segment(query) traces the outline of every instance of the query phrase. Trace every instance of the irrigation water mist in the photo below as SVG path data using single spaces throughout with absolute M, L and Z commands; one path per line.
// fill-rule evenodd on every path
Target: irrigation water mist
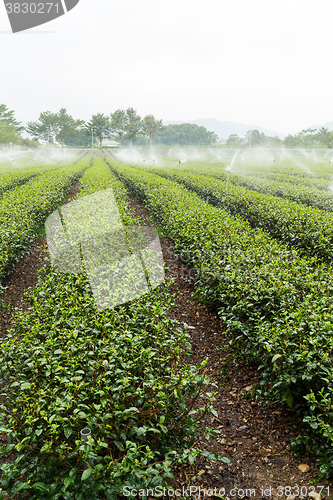
M 200 168 L 207 170 L 207 168 L 226 170 L 229 165 L 232 174 L 260 177 L 261 171 L 270 178 L 278 180 L 279 175 L 284 172 L 290 176 L 302 175 L 304 177 L 322 177 L 329 179 L 333 171 L 329 162 L 333 162 L 333 152 L 326 149 L 309 149 L 301 148 L 295 149 L 282 147 L 274 149 L 252 146 L 251 149 L 245 148 L 209 147 L 180 146 L 176 145 L 169 148 L 155 146 L 151 149 L 147 147 L 125 147 L 114 152 L 114 156 L 120 161 L 129 165 L 136 164 L 146 168 L 157 167 L 176 169 L 182 171 L 197 169 L 200 173 Z M 292 176 L 289 181 L 293 182 Z

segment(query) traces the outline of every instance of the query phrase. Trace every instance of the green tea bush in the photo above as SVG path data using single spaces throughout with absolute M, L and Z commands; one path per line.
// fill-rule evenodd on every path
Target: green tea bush
M 0 196 L 4 192 L 15 187 L 19 186 L 39 174 L 37 172 L 32 170 L 21 172 L 17 172 L 2 174 L 0 181 Z
M 209 381 L 204 372 L 205 362 L 197 366 L 190 366 L 183 361 L 189 348 L 187 326 L 181 328 L 166 314 L 174 302 L 165 285 L 139 299 L 117 308 L 101 311 L 97 310 L 86 275 L 56 273 L 51 269 L 44 271 L 30 296 L 31 309 L 18 316 L 15 329 L 1 342 L 0 371 L 2 382 L 0 400 L 0 429 L 7 434 L 8 444 L 2 448 L 2 456 L 15 451 L 16 461 L 2 466 L 0 487 L 19 500 L 60 499 L 84 500 L 90 498 L 116 499 L 125 486 L 136 488 L 166 486 L 175 466 L 184 462 L 193 463 L 198 454 L 228 462 L 228 458 L 218 457 L 196 447 L 196 441 L 202 432 L 207 438 L 215 434 L 209 429 L 198 430 L 200 419 L 208 412 L 218 415 L 212 407 L 213 394 L 203 392 Z M 112 188 L 123 223 L 137 224 L 129 209 L 126 189 L 103 161 L 98 157 L 80 180 L 81 189 L 78 198 L 102 190 Z M 80 431 L 88 426 L 93 433 L 86 443 L 80 437 Z
M 92 194 L 96 192 L 112 188 L 122 220 L 125 225 L 138 225 L 138 221 L 133 216 L 128 203 L 128 193 L 123 183 L 119 181 L 115 174 L 111 172 L 109 167 L 103 158 L 99 157 L 94 159 L 92 168 L 87 170 L 80 180 L 80 190 L 77 196 L 79 198 Z
M 282 182 L 287 182 L 298 186 L 298 189 L 302 189 L 302 186 L 306 186 L 324 191 L 328 191 L 330 185 L 332 185 L 331 173 L 322 175 L 324 177 L 314 177 L 309 174 L 298 169 L 292 173 L 288 172 L 282 169 L 275 171 L 270 169 L 267 171 L 259 167 L 256 172 L 251 172 L 248 174 L 252 177 L 258 177 L 275 181 Z
M 271 178 L 270 173 L 271 169 L 259 168 L 256 170 L 250 166 L 246 166 L 244 173 L 230 172 L 229 175 L 230 181 L 233 185 L 242 186 L 248 189 L 261 193 L 288 199 L 292 201 L 319 209 L 331 212 L 333 211 L 333 199 L 331 191 L 328 189 L 330 184 L 328 180 L 324 181 L 324 185 L 316 186 L 314 178 L 312 183 L 304 181 L 304 185 L 299 185 L 295 176 L 286 176 L 283 174 L 276 179 Z M 224 164 L 209 164 L 206 162 L 198 162 L 194 163 L 188 162 L 181 166 L 181 171 L 186 171 L 192 173 L 198 173 L 225 181 L 227 180 L 227 172 Z M 331 172 L 327 171 L 323 175 L 328 179 L 332 178 Z M 298 175 L 303 174 L 298 171 Z
M 33 178 L 43 174 L 47 172 L 58 170 L 66 166 L 70 166 L 75 164 L 68 161 L 59 163 L 60 165 L 55 164 L 47 165 L 43 162 L 42 163 L 34 162 L 33 166 L 31 166 L 31 157 L 28 164 L 27 158 L 25 161 L 22 158 L 20 161 L 20 170 L 16 171 L 13 171 L 13 167 L 9 168 L 7 172 L 1 173 L 0 184 L 0 196 L 6 191 L 22 185 L 24 184 Z M 78 163 L 82 158 L 80 158 L 74 163 Z M 24 165 L 26 167 L 23 169 Z
M 268 194 L 288 199 L 292 201 L 323 210 L 331 212 L 333 211 L 333 198 L 331 193 L 318 188 L 305 185 L 301 187 L 290 182 L 284 181 L 271 180 L 259 177 L 238 175 L 231 172 L 230 177 L 230 181 L 233 183 L 264 194 Z M 226 179 L 226 172 L 209 171 L 209 176 Z
M 151 169 L 153 173 L 176 181 L 198 194 L 214 206 L 218 206 L 236 216 L 238 215 L 250 222 L 251 227 L 258 227 L 269 232 L 274 237 L 298 249 L 306 255 L 316 256 L 330 263 L 333 259 L 333 215 L 318 209 L 304 206 L 290 200 L 270 195 L 261 194 L 231 183 L 228 184 L 228 192 L 226 192 L 226 181 L 197 174 L 183 173 L 168 169 Z
M 198 421 L 201 415 L 212 410 L 209 398 L 194 406 L 198 398 L 203 398 L 202 388 L 210 381 L 204 375 L 204 363 L 199 366 L 187 366 L 182 358 L 183 350 L 188 348 L 187 328 L 180 328 L 166 314 L 173 302 L 165 287 L 115 310 L 98 311 L 96 307 L 85 275 L 64 275 L 50 270 L 45 272 L 31 296 L 31 309 L 18 317 L 16 328 L 6 339 L 1 341 L 0 372 L 2 381 L 0 413 L 1 431 L 7 434 L 8 445 L 4 447 L 3 454 L 14 450 L 17 456 L 15 461 L 2 467 L 1 488 L 17 499 L 71 499 L 102 498 L 113 499 L 126 486 L 137 488 L 166 485 L 165 480 L 172 476 L 171 467 L 184 461 L 193 462 L 199 450 L 194 446 L 199 434 Z M 92 432 L 92 439 L 85 444 L 80 437 L 80 430 L 88 426 Z
M 73 183 L 79 176 L 89 165 L 91 159 L 87 158 L 82 160 L 74 166 L 68 166 L 45 173 L 34 178 L 24 184 L 4 193 L 0 200 L 0 279 L 9 270 L 10 266 L 21 258 L 28 245 L 35 239 L 37 231 L 39 230 L 45 219 L 63 200 Z
M 317 436 L 312 443 L 313 451 L 320 454 L 329 475 L 333 473 L 333 435 L 329 430 L 333 425 L 333 377 L 332 370 L 333 348 L 333 327 L 331 318 L 333 314 L 333 266 L 319 263 L 317 259 L 301 257 L 298 252 L 269 237 L 264 231 L 251 228 L 248 222 L 232 216 L 223 210 L 215 208 L 178 184 L 160 177 L 113 162 L 113 168 L 135 194 L 143 200 L 157 222 L 174 242 L 179 253 L 197 268 L 199 277 L 196 282 L 197 296 L 204 301 L 217 307 L 222 319 L 228 326 L 230 342 L 245 359 L 257 363 L 261 376 L 256 393 L 269 401 L 284 401 L 300 410 L 309 429 L 315 431 Z

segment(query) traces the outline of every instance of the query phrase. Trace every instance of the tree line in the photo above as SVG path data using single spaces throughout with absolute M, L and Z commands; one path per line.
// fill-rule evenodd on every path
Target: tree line
M 61 108 L 59 112 L 53 113 L 49 111 L 41 112 L 37 121 L 28 123 L 26 127 L 22 127 L 20 123 L 14 118 L 14 112 L 10 110 L 4 104 L 0 106 L 0 143 L 14 143 L 30 145 L 36 145 L 39 141 L 50 144 L 55 142 L 61 146 L 77 146 L 86 147 L 95 144 L 97 140 L 102 148 L 104 139 L 115 139 L 121 148 L 123 143 L 149 144 L 152 148 L 153 135 L 156 144 L 203 145 L 215 143 L 218 138 L 214 132 L 209 132 L 205 128 L 190 124 L 173 125 L 163 126 L 162 121 L 157 119 L 152 115 L 147 115 L 142 119 L 134 108 L 119 109 L 108 115 L 101 113 L 94 114 L 88 123 L 83 120 L 73 118 L 68 112 L 66 108 Z M 21 134 L 24 130 L 32 136 L 32 141 L 22 139 Z
M 269 147 L 274 148 L 283 146 L 287 148 L 333 148 L 333 131 L 330 131 L 326 128 L 323 127 L 319 129 L 305 129 L 297 134 L 293 135 L 290 134 L 282 140 L 277 136 L 273 137 L 267 136 L 263 133 L 260 133 L 257 129 L 249 130 L 244 138 L 240 138 L 237 134 L 231 134 L 226 142 L 226 147 L 239 148 L 264 147 Z
M 119 109 L 108 115 L 101 113 L 94 114 L 89 122 L 71 117 L 66 108 L 61 108 L 59 112 L 55 113 L 48 111 L 41 113 L 37 121 L 28 123 L 26 127 L 16 120 L 13 110 L 9 110 L 5 104 L 0 104 L 0 144 L 18 144 L 28 146 L 38 146 L 38 141 L 49 143 L 58 143 L 61 147 L 68 146 L 76 146 L 87 147 L 98 142 L 101 148 L 105 139 L 115 139 L 120 147 L 124 144 L 152 145 L 153 137 L 155 144 L 184 146 L 189 145 L 209 145 L 217 143 L 218 139 L 217 135 L 213 132 L 208 131 L 205 127 L 186 123 L 178 125 L 174 124 L 163 126 L 162 121 L 157 119 L 151 114 L 141 118 L 134 108 Z M 228 147 L 236 148 L 259 147 L 313 148 L 320 147 L 333 148 L 333 132 L 323 127 L 319 129 L 306 129 L 294 135 L 289 135 L 282 140 L 277 136 L 273 137 L 267 136 L 256 129 L 248 131 L 245 137 L 241 138 L 235 134 L 231 134 L 225 144 Z M 32 140 L 21 138 L 24 130 L 32 136 Z
M 134 108 L 129 108 L 126 110 L 117 110 L 109 115 L 98 113 L 92 116 L 90 121 L 77 120 L 70 116 L 66 109 L 62 108 L 58 113 L 51 113 L 50 111 L 42 112 L 36 122 L 29 122 L 25 130 L 33 137 L 51 143 L 55 139 L 63 148 L 66 144 L 66 140 L 73 145 L 78 138 L 79 145 L 87 146 L 89 144 L 94 142 L 94 138 L 98 140 L 101 148 L 103 145 L 103 140 L 110 138 L 116 139 L 121 147 L 124 136 L 129 137 L 131 145 L 138 134 L 141 133 L 148 135 L 152 145 L 152 135 L 162 128 L 162 120 L 158 120 L 152 115 L 147 115 L 142 119 Z

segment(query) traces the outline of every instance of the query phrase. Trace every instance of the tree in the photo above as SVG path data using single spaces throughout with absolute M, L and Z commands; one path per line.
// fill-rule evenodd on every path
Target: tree
M 205 127 L 192 124 L 185 123 L 180 125 L 172 124 L 164 127 L 156 133 L 154 142 L 161 144 L 172 145 L 208 145 L 216 142 L 218 138 L 214 132 L 209 132 Z
M 9 110 L 7 106 L 4 104 L 0 104 L 0 123 L 2 123 L 8 125 L 14 126 L 16 131 L 21 132 L 25 129 L 21 125 L 14 117 L 14 112 L 13 110 Z
M 266 140 L 266 137 L 264 133 L 261 133 L 256 129 L 252 130 L 249 130 L 246 135 L 246 136 L 248 140 L 249 147 L 255 146 L 259 146 L 265 144 Z
M 142 127 L 142 125 L 141 118 L 133 108 L 128 108 L 125 113 L 125 128 L 126 132 L 130 138 L 131 147 L 132 147 L 133 141 L 133 140 Z
M 283 142 L 283 145 L 287 147 L 287 148 L 300 147 L 303 145 L 299 136 L 298 135 L 294 135 L 288 134 L 290 135 L 286 136 Z
M 142 124 L 142 128 L 143 132 L 147 134 L 149 136 L 150 142 L 150 148 L 152 148 L 152 135 L 159 131 L 164 129 L 163 125 L 162 124 L 162 120 L 156 120 L 154 116 L 152 115 L 148 115 L 143 119 Z
M 121 149 L 123 136 L 125 135 L 126 130 L 125 115 L 126 117 L 125 111 L 119 109 L 110 115 L 110 120 L 111 136 L 119 141 L 119 145 Z
M 300 142 L 300 146 L 303 147 L 310 147 L 312 148 L 317 146 L 318 144 L 317 129 L 313 129 L 309 128 L 308 129 L 304 129 L 300 132 L 297 135 L 298 138 Z
M 240 145 L 240 139 L 238 135 L 236 134 L 231 134 L 228 139 L 226 143 L 229 147 L 239 147 Z
M 272 137 L 270 136 L 266 136 L 266 144 L 268 147 L 275 148 L 281 147 L 283 145 L 283 141 L 277 136 Z
M 103 139 L 110 137 L 111 131 L 111 124 L 109 119 L 110 118 L 101 113 L 92 116 L 92 119 L 87 123 L 86 127 L 88 131 L 93 132 L 100 142 L 100 148 L 102 148 Z
M 67 136 L 65 140 L 65 144 L 66 146 L 75 147 L 87 147 L 91 146 L 92 142 L 92 137 L 88 130 L 84 128 L 75 133 L 75 135 L 71 135 Z M 94 143 L 95 141 L 95 136 L 94 138 Z
M 64 147 L 65 139 L 69 136 L 76 135 L 85 123 L 83 120 L 76 120 L 71 116 L 68 113 L 66 108 L 61 108 L 58 113 L 51 113 L 50 111 L 42 112 L 37 122 L 29 122 L 25 130 L 34 137 L 51 142 L 55 139 L 59 142 L 62 148 Z
M 13 124 L 9 124 L 3 121 L 0 121 L 0 144 L 16 143 L 21 141 L 22 139 L 21 135 L 20 135 Z
M 320 141 L 329 148 L 332 148 L 333 146 L 333 134 L 327 128 L 321 127 L 323 128 L 320 128 L 316 135 L 317 139 Z

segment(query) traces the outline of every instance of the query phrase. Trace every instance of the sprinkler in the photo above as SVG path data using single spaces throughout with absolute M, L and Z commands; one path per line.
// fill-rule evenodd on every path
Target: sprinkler
M 84 428 L 80 431 L 81 437 L 85 440 L 83 441 L 87 442 L 87 439 L 90 435 L 91 437 L 91 429 L 89 428 Z
M 227 170 L 227 177 L 226 190 L 227 195 L 229 191 L 228 190 L 229 177 L 230 173 L 230 167 L 228 167 Z
M 178 174 L 180 171 L 180 167 L 181 161 L 179 161 L 178 164 Z
M 86 427 L 87 428 L 84 428 L 80 431 L 81 437 L 87 445 L 91 448 L 91 444 L 87 442 L 88 437 L 91 437 L 91 429 Z M 88 463 L 84 463 L 84 470 L 86 470 L 90 468 L 87 464 Z M 88 462 L 92 468 L 93 465 L 93 461 L 88 459 Z M 92 489 L 95 483 L 94 482 L 90 482 L 89 484 Z M 95 494 L 93 494 L 93 498 L 96 498 Z
M 84 441 L 86 445 L 87 443 L 88 437 L 92 436 L 91 435 L 91 429 L 86 427 L 87 428 L 84 428 L 80 431 L 81 437 Z M 84 468 L 85 470 L 89 468 L 87 464 L 85 462 L 84 464 Z M 90 447 L 92 446 L 88 443 L 88 444 Z M 87 462 L 91 463 L 90 461 Z

